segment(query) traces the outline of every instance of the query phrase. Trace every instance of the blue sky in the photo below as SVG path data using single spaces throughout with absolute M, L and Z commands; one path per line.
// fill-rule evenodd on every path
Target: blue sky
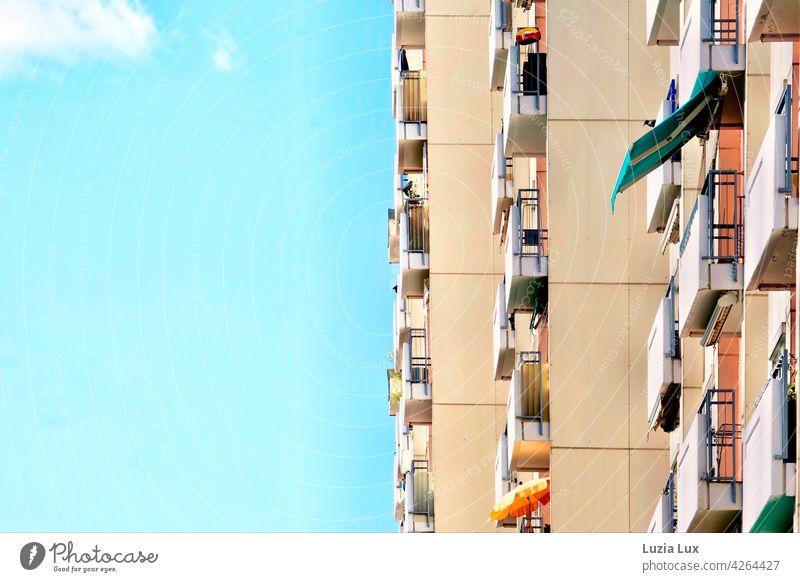
M 390 205 L 393 144 L 388 73 L 392 6 L 390 0 L 144 2 L 104 0 L 99 10 L 87 11 L 89 0 L 71 0 L 58 9 L 40 0 L 7 0 L 0 21 L 0 286 L 0 531 L 392 531 L 393 424 L 387 413 L 385 354 L 391 346 L 391 271 L 386 262 L 386 208 Z

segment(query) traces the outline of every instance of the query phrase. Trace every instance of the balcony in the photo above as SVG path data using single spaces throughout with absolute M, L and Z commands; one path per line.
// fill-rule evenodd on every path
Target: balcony
M 500 0 L 491 0 L 490 26 L 489 33 L 489 60 L 491 89 L 500 90 L 503 86 L 509 51 L 514 42 L 514 37 L 512 27 L 512 7 L 508 1 Z
M 508 438 L 505 432 L 499 437 L 496 456 L 495 469 L 495 502 L 498 502 L 505 495 L 510 492 L 513 487 L 511 476 L 509 469 L 508 452 Z M 510 517 L 505 520 L 496 522 L 498 527 L 516 527 L 516 519 Z
M 680 34 L 680 0 L 647 0 L 646 7 L 647 31 L 648 46 L 673 46 L 678 45 Z
M 405 479 L 405 512 L 401 528 L 402 532 L 415 533 L 430 533 L 435 531 L 434 522 L 434 503 L 433 474 L 429 469 L 431 463 L 427 460 L 420 460 L 416 459 L 412 461 L 411 468 Z
M 647 206 L 648 228 L 649 233 L 663 232 L 667 226 L 674 202 L 680 194 L 682 176 L 680 154 L 676 154 L 659 168 L 648 174 L 647 179 Z M 671 83 L 667 98 L 662 104 L 656 119 L 657 125 L 676 110 L 676 87 L 674 79 Z
M 508 220 L 505 232 L 505 302 L 508 313 L 512 313 L 516 310 L 532 311 L 536 314 L 543 312 L 547 299 L 548 253 L 548 233 L 540 202 L 539 189 L 519 189 L 515 206 L 509 207 Z
M 514 367 L 515 349 L 515 332 L 506 308 L 505 300 L 506 296 L 504 282 L 500 282 L 498 286 L 493 317 L 493 353 L 495 376 L 495 380 L 510 380 Z
M 789 353 L 784 351 L 757 401 L 754 412 L 745 429 L 744 438 L 744 456 L 743 473 L 745 486 L 742 513 L 742 524 L 744 532 L 791 532 L 795 504 L 797 457 L 797 403 L 789 398 Z
M 413 143 L 408 143 L 427 139 L 427 75 L 424 69 L 425 54 L 423 49 L 402 46 L 393 53 L 393 61 L 392 76 L 394 91 L 394 117 L 397 123 L 398 154 L 402 157 L 403 149 L 413 147 Z
M 402 296 L 415 295 L 422 295 L 430 264 L 429 245 L 429 208 L 427 198 L 410 198 L 405 200 L 403 211 L 399 219 L 399 258 L 402 281 Z
M 670 473 L 666 484 L 659 498 L 652 518 L 648 527 L 648 533 L 675 533 L 675 496 L 674 475 Z
M 399 294 L 395 297 L 394 312 L 393 333 L 395 360 L 394 365 L 397 370 L 402 369 L 403 361 L 403 350 L 408 341 L 409 333 L 412 328 L 424 328 L 426 324 L 425 301 L 424 297 L 416 296 L 409 296 L 403 297 Z
M 426 198 L 428 190 L 427 181 L 427 146 L 425 141 L 407 142 L 405 147 L 399 147 L 395 162 L 395 174 L 394 207 L 398 215 L 402 211 L 404 200 L 410 197 L 419 197 Z
M 670 432 L 677 427 L 679 412 L 680 384 L 682 380 L 682 371 L 680 355 L 680 343 L 676 323 L 674 284 L 672 281 L 666 297 L 662 298 L 648 340 L 648 381 L 647 385 L 648 403 L 648 419 L 650 427 L 659 426 L 666 432 Z
M 692 211 L 680 244 L 679 287 L 679 327 L 681 337 L 701 337 L 703 345 L 712 345 L 721 334 L 737 333 L 741 319 L 741 304 L 735 291 L 742 290 L 743 272 L 743 247 L 742 202 L 737 171 L 713 170 L 708 173 L 705 184 Z
M 503 133 L 499 132 L 496 136 L 492 170 L 492 195 L 493 231 L 495 235 L 501 232 L 504 217 L 514 200 L 513 187 L 513 159 L 505 157 L 504 150 L 504 140 Z
M 408 340 L 403 347 L 401 376 L 402 382 L 402 395 L 399 405 L 402 419 L 408 425 L 431 422 L 431 403 L 432 393 L 430 360 L 426 330 L 422 328 L 411 328 L 409 332 Z
M 747 0 L 746 5 L 745 24 L 748 42 L 790 42 L 800 40 L 800 4 L 795 0 Z
M 504 82 L 504 109 L 503 122 L 505 143 L 504 152 L 505 157 L 531 157 L 546 155 L 547 105 L 547 66 L 546 53 L 538 53 L 538 43 L 525 46 L 513 45 L 509 51 Z
M 678 458 L 677 481 L 678 516 L 677 531 L 681 533 L 692 532 L 724 532 L 734 525 L 742 509 L 742 486 L 740 473 L 741 443 L 740 434 L 741 428 L 737 421 L 736 391 L 727 389 L 708 389 L 698 412 L 694 418 Z
M 740 0 L 696 0 L 691 2 L 688 13 L 685 18 L 680 42 L 679 93 L 679 103 L 685 103 L 690 98 L 698 72 L 711 70 L 729 73 L 742 72 L 745 68 L 745 48 L 739 28 L 739 8 Z
M 748 290 L 788 289 L 794 286 L 796 273 L 796 250 L 798 234 L 798 200 L 793 183 L 793 176 L 797 175 L 796 168 L 797 158 L 792 155 L 791 140 L 791 87 L 788 87 L 778 108 L 777 113 L 773 115 L 747 185 L 745 211 L 745 248 L 744 279 Z
M 395 38 L 396 46 L 421 46 L 425 44 L 425 0 L 393 0 L 395 16 Z
M 509 393 L 507 427 L 508 458 L 510 471 L 543 471 L 549 469 L 550 439 L 549 394 L 549 367 L 542 360 L 540 352 L 520 352 L 517 366 L 513 372 Z

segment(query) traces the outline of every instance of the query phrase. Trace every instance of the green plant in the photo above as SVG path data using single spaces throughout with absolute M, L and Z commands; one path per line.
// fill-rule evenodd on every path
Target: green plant
M 796 385 L 797 384 L 793 383 L 788 385 L 787 393 L 787 397 L 789 401 L 796 401 L 797 396 L 796 391 Z
M 388 374 L 389 378 L 389 399 L 391 406 L 395 407 L 399 405 L 402 398 L 402 382 L 401 375 L 397 372 L 393 370 L 389 370 Z

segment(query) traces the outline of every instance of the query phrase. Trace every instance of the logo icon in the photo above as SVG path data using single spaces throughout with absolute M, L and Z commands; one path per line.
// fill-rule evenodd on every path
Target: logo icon
M 23 568 L 27 570 L 33 570 L 40 566 L 44 559 L 46 552 L 44 546 L 37 542 L 29 542 L 23 546 L 20 552 L 20 562 Z

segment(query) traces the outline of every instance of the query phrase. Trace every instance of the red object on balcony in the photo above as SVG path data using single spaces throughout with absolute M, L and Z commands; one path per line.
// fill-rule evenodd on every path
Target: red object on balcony
M 541 39 L 541 33 L 538 28 L 534 27 L 526 27 L 518 29 L 516 36 L 516 40 L 517 44 L 522 45 L 528 45 L 538 41 Z

